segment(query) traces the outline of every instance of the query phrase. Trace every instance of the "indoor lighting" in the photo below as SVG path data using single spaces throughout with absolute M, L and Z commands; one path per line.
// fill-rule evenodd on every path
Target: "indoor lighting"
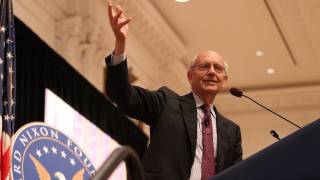
M 267 74 L 274 74 L 275 73 L 275 69 L 271 68 L 269 68 L 266 70 Z
M 256 56 L 259 57 L 263 56 L 265 54 L 261 51 L 256 51 Z
M 175 1 L 181 3 L 190 1 L 188 0 L 175 0 Z

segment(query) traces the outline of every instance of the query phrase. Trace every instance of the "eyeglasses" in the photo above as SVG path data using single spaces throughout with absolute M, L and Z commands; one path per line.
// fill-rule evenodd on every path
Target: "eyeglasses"
M 218 64 L 202 63 L 204 64 L 198 64 L 193 66 L 193 67 L 197 67 L 198 69 L 198 70 L 202 71 L 206 71 L 206 72 L 210 70 L 212 66 L 214 68 L 215 72 L 219 73 L 223 73 L 225 71 L 225 67 Z

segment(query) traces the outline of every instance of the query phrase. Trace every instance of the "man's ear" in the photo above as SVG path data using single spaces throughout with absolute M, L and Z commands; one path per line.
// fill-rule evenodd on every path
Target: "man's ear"
M 189 83 L 191 82 L 192 78 L 192 74 L 190 70 L 188 70 L 187 75 L 187 76 Z
M 223 85 L 221 86 L 225 87 L 226 82 L 227 84 L 228 76 L 226 74 L 223 79 Z

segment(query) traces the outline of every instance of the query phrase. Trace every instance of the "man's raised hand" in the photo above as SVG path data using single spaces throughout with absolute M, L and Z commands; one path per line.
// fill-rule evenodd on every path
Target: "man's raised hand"
M 109 22 L 112 29 L 114 33 L 116 40 L 116 42 L 114 54 L 117 55 L 123 54 L 125 51 L 125 45 L 127 37 L 128 31 L 128 24 L 131 20 L 131 18 L 128 18 L 124 15 L 122 7 L 118 5 L 114 8 L 113 7 L 111 1 L 112 0 L 108 0 L 108 12 Z

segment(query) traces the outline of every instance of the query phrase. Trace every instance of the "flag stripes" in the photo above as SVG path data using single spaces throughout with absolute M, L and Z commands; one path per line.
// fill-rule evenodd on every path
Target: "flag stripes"
M 1 4 L 0 33 L 0 88 L 1 92 L 0 101 L 0 127 L 1 131 L 0 152 L 1 157 L 0 161 L 1 171 L 1 180 L 10 179 L 10 158 L 11 138 L 14 132 L 15 108 L 15 90 L 16 78 L 15 74 L 16 68 L 15 53 L 15 37 L 14 20 L 12 4 L 12 0 L 1 0 Z

